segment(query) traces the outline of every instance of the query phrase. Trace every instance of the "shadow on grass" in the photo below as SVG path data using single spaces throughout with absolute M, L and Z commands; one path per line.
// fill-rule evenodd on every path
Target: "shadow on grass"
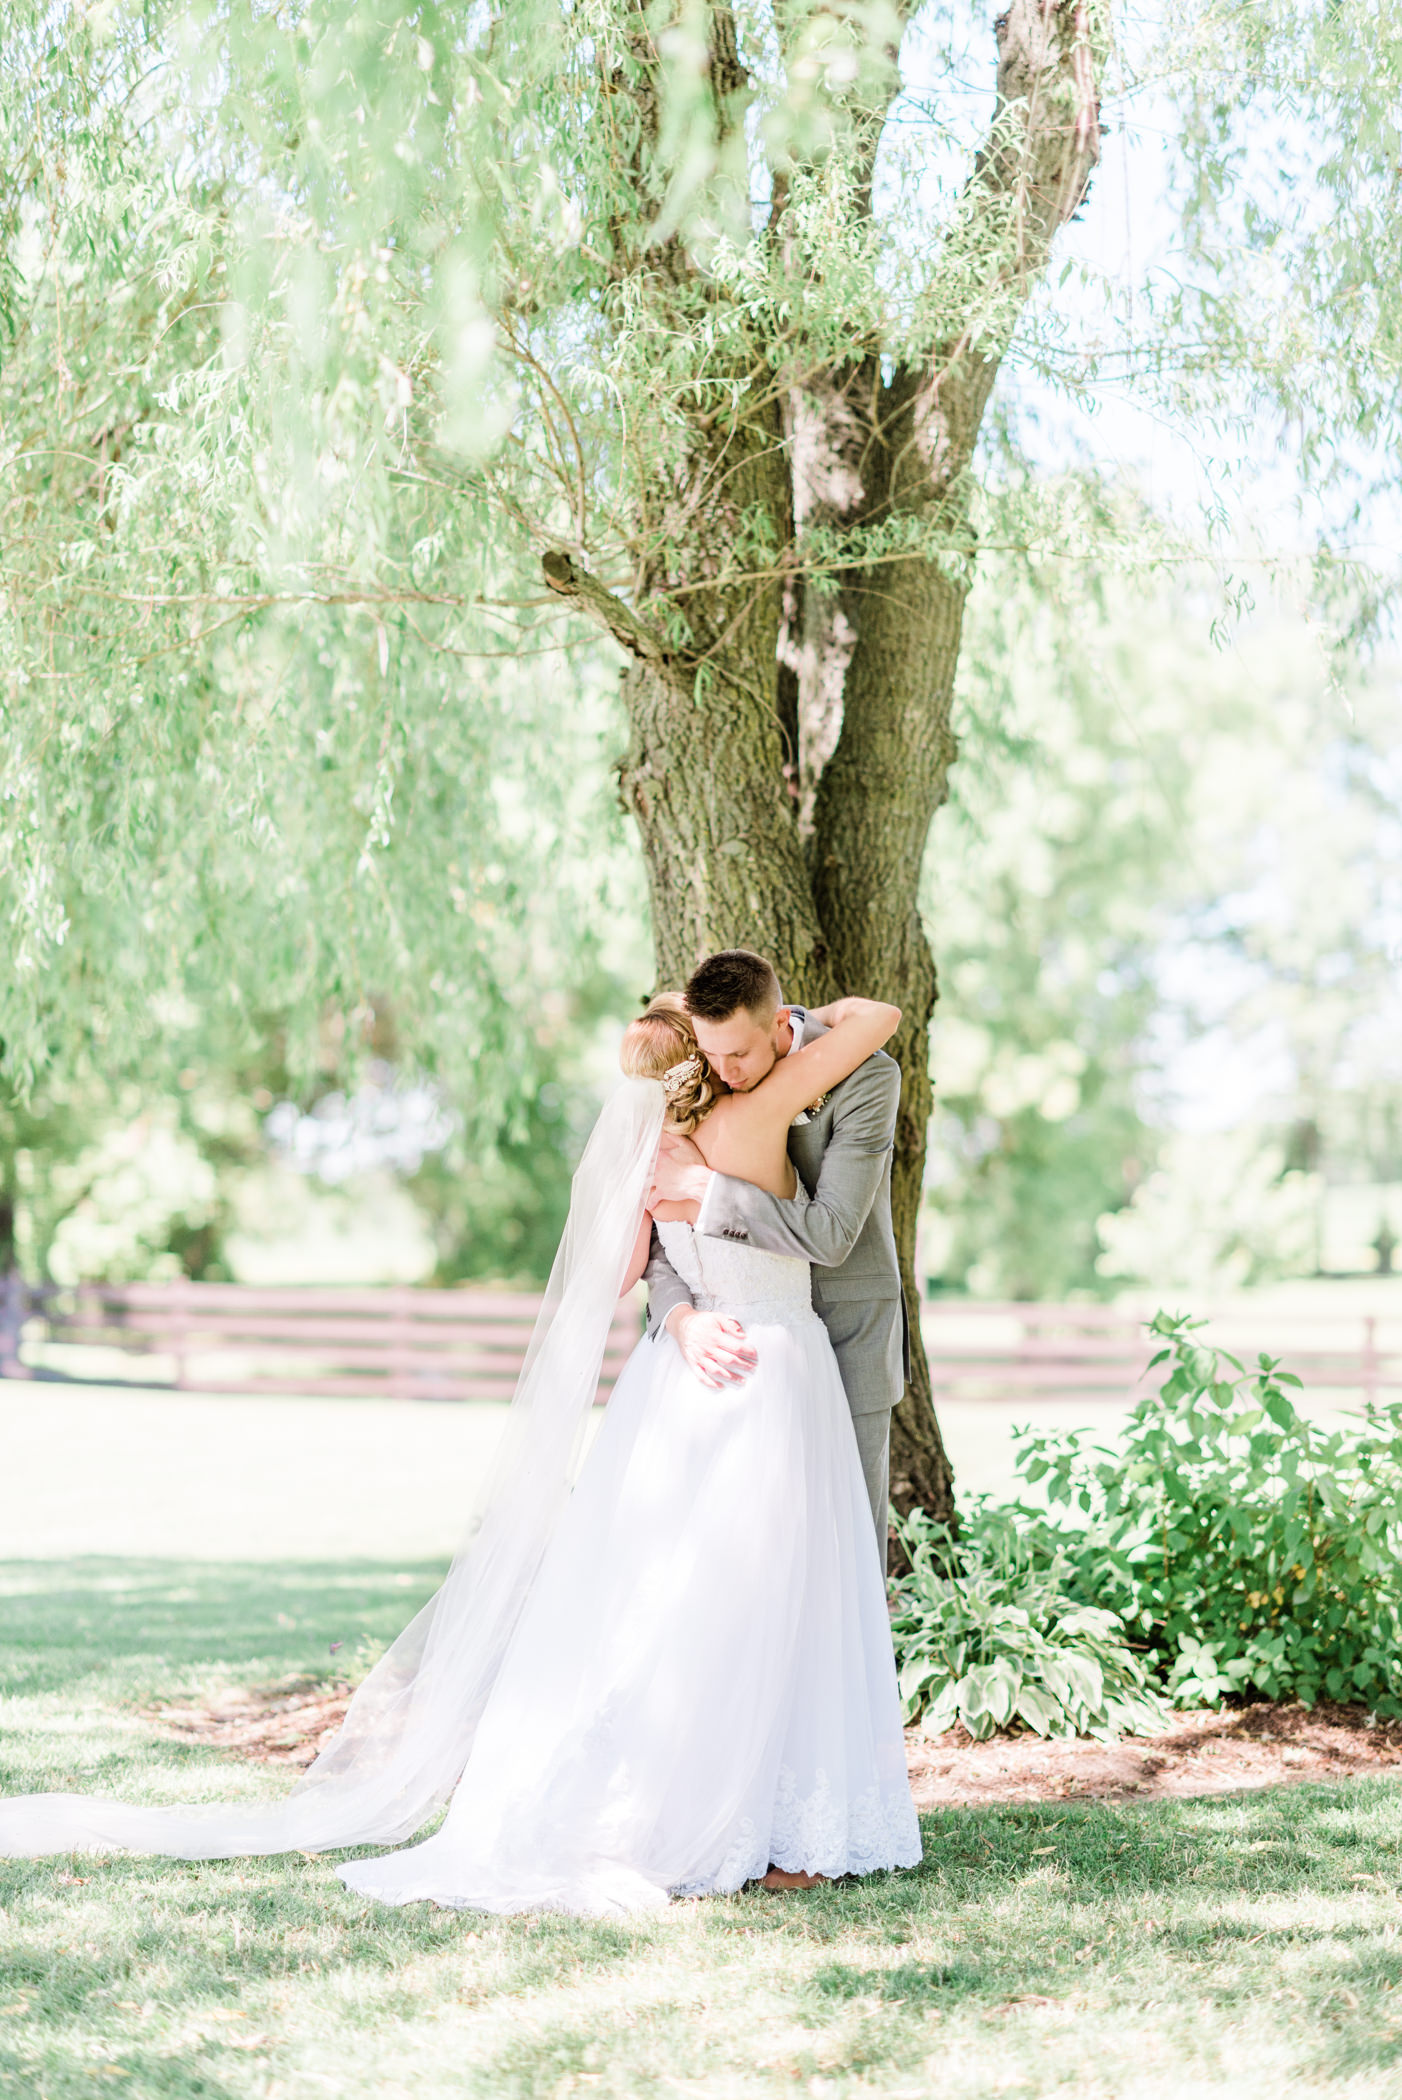
M 335 2026 L 354 2052 L 356 2032 L 426 2015 L 438 2001 L 544 1989 L 636 1953 L 639 1935 L 608 1923 L 470 1919 L 426 1907 L 376 1909 L 335 1880 L 332 1857 L 204 1862 L 85 1856 L 0 1863 L 0 2015 L 0 2095 L 66 2100 L 110 2076 L 114 2089 L 171 2100 L 232 2100 L 249 2092 L 249 2073 L 278 2051 L 286 2018 L 268 2008 L 333 1992 Z M 222 1563 L 89 1559 L 0 1563 L 0 1691 L 12 1698 L 0 1785 L 61 1785 L 115 1793 L 137 1773 L 228 1764 L 227 1752 L 148 1738 L 106 1718 L 204 1680 L 340 1675 L 361 1643 L 391 1640 L 431 1593 L 443 1573 L 440 1562 Z M 461 1958 L 474 1942 L 490 1957 L 482 1974 Z
M 926 1863 L 914 1873 L 843 1884 L 794 1899 L 787 1915 L 768 1897 L 768 1928 L 800 1942 L 841 1943 L 849 1958 L 814 1965 L 798 1994 L 797 2017 L 817 2029 L 844 2019 L 859 2001 L 881 2009 L 898 2060 L 901 2030 L 914 2037 L 933 2019 L 1007 2022 L 1181 2002 L 1183 2014 L 1227 2035 L 1245 2014 L 1276 2029 L 1298 2051 L 1301 2071 L 1326 2082 L 1402 2068 L 1402 1787 L 1391 1777 L 1124 1808 L 1107 1804 L 950 1810 L 922 1819 Z M 905 1945 L 943 1941 L 935 1959 L 903 1960 Z M 868 1959 L 851 1959 L 853 1937 L 865 1941 Z M 718 1932 L 739 1921 L 716 1919 Z
M 335 1657 L 364 1639 L 388 1640 L 409 1620 L 443 1577 L 442 1562 L 234 1563 L 92 1558 L 48 1562 L 0 1561 L 0 1693 L 29 1694 L 76 1684 L 97 1668 L 148 1658 L 173 1671 L 189 1666 L 264 1664 L 283 1670 L 314 1668 L 334 1673 Z
M 0 2095 L 69 2100 L 105 2073 L 146 2100 L 242 2100 L 265 2085 L 290 2037 L 328 2028 L 350 2062 L 397 2036 L 520 1999 L 523 2029 L 472 2069 L 451 2060 L 451 2091 L 536 2097 L 612 2069 L 616 2089 L 649 2093 L 674 2076 L 749 2075 L 754 2006 L 768 2002 L 813 2051 L 794 2045 L 765 2085 L 834 2074 L 921 2081 L 935 2043 L 1025 2068 L 1024 2092 L 1041 2092 L 1048 2032 L 1055 2031 L 1058 2071 L 1107 2090 L 1096 2052 L 1118 2047 L 1133 2071 L 1136 2031 L 1148 2019 L 1186 2082 L 1226 2092 L 1243 2032 L 1287 2054 L 1295 2077 L 1389 2092 L 1402 2062 L 1402 1786 L 1383 1778 L 1132 1806 L 1092 1803 L 943 1810 L 924 1819 L 925 1866 L 781 1898 L 756 1890 L 635 1923 L 495 1917 L 371 1906 L 336 1880 L 333 1857 L 190 1863 L 128 1858 L 0 1862 L 0 2013 Z M 349 1642 L 392 1637 L 439 1579 L 438 1565 L 90 1562 L 0 1564 L 0 1681 L 59 1747 L 78 1702 L 93 1712 L 88 1771 L 122 1762 L 101 1710 L 225 1667 L 232 1675 L 337 1672 Z M 688 2009 L 748 1977 L 726 2042 Z M 223 1761 L 223 1753 L 161 1742 L 129 1747 L 131 1761 Z M 627 1993 L 668 1962 L 674 1972 L 638 2013 Z M 573 1987 L 595 1975 L 608 1978 L 607 2004 L 582 2008 Z
M 336 1881 L 330 1856 L 198 1863 L 122 1857 L 0 1862 L 0 1913 L 7 1927 L 0 1956 L 0 1997 L 24 2005 L 25 2047 L 11 2050 L 0 2032 L 0 2094 L 61 2100 L 93 2092 L 93 2077 L 123 2078 L 126 2092 L 175 2100 L 246 2095 L 248 2067 L 268 2064 L 280 2045 L 278 2009 L 301 1993 L 333 1995 L 335 2032 L 349 2062 L 387 2028 L 434 2017 L 438 2009 L 551 1990 L 634 1958 L 647 1938 L 609 1921 L 471 1918 L 421 1905 L 397 1909 L 372 1906 Z M 144 2044 L 142 2031 L 154 2019 L 163 2031 L 159 2048 Z M 474 1977 L 470 1960 L 481 1951 L 488 1957 L 484 1973 Z M 107 2070 L 93 2061 L 99 2037 Z
M 928 2059 L 933 2036 L 1017 2054 L 1044 2047 L 1048 2019 L 1061 2036 L 1137 2019 L 1146 2003 L 1187 2038 L 1198 2070 L 1222 2070 L 1246 2017 L 1291 2050 L 1298 2075 L 1321 2083 L 1394 2074 L 1402 2062 L 1402 2034 L 1387 2023 L 1402 1990 L 1402 1950 L 1395 1941 L 1402 1788 L 1374 1781 L 1224 1801 L 1034 1811 L 948 1811 L 926 1820 L 926 1866 L 781 1899 L 757 1890 L 696 1907 L 698 1972 L 712 1947 L 725 1966 L 739 1954 L 734 1936 L 765 1942 L 764 1983 L 815 2042 L 794 2073 L 905 2077 Z M 0 1865 L 0 1903 L 10 1928 L 2 1990 L 26 1996 L 33 2042 L 22 2059 L 0 2044 L 0 2094 L 92 2092 L 92 2036 L 102 2034 L 129 2091 L 177 2100 L 244 2094 L 267 2008 L 302 1988 L 335 1990 L 335 2025 L 350 2059 L 399 2027 L 511 1997 L 540 2004 L 539 2033 L 517 2036 L 462 2078 L 461 2091 L 525 2098 L 598 2077 L 613 2055 L 640 2047 L 628 2003 L 578 2019 L 552 2000 L 592 1974 L 623 1974 L 667 1947 L 673 1922 L 498 1918 L 372 1906 L 340 1886 L 332 1858 L 199 1863 L 134 1859 L 16 1862 Z M 175 2047 L 142 2050 L 140 2005 L 150 2000 L 179 2011 Z M 684 2055 L 686 2036 L 669 2006 L 653 2006 L 659 2029 Z

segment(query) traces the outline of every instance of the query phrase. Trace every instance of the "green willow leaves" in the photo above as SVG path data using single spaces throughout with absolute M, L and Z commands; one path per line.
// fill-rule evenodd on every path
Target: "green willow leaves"
M 1193 278 L 1176 301 L 1161 285 L 1129 324 L 1089 277 L 1022 310 L 1016 216 L 977 208 L 994 39 L 952 7 L 677 4 L 643 13 L 617 0 L 475 6 L 324 0 L 251 9 L 210 0 L 20 1 L 8 11 L 0 75 L 0 907 L 12 967 L 0 979 L 0 1074 L 22 1089 L 73 1045 L 137 1064 L 193 1004 L 254 1033 L 275 1015 L 305 1067 L 326 1020 L 393 1004 L 404 1045 L 472 1080 L 478 1103 L 511 1101 L 535 988 L 598 967 L 598 925 L 634 908 L 607 779 L 618 749 L 613 656 L 541 587 L 541 552 L 567 548 L 625 599 L 646 566 L 673 641 L 687 636 L 697 580 L 680 573 L 663 491 L 705 419 L 798 399 L 812 370 L 871 342 L 893 359 L 927 359 L 934 343 L 986 343 L 1007 369 L 1083 393 L 1099 372 L 1147 371 L 1184 413 L 1270 399 L 1307 418 L 1310 374 L 1330 373 L 1306 456 L 1321 458 L 1323 415 L 1385 445 L 1395 372 L 1396 10 L 1200 7 L 1134 31 L 1123 114 L 1148 91 L 1176 110 Z M 784 559 L 818 589 L 877 555 L 880 524 L 837 533 L 818 514 Z M 1258 152 L 1262 96 L 1288 115 L 1318 210 L 1291 217 Z M 777 551 L 759 513 L 735 533 L 707 590 L 772 573 Z M 921 548 L 966 574 L 970 535 L 933 519 Z M 1110 62 L 1109 12 L 1084 9 L 1086 50 Z M 850 197 L 865 183 L 879 206 L 859 241 Z M 1065 297 L 1082 301 L 1087 330 L 1066 336 Z M 763 236 L 782 193 L 784 240 Z M 1054 507 L 1027 529 L 1057 536 Z

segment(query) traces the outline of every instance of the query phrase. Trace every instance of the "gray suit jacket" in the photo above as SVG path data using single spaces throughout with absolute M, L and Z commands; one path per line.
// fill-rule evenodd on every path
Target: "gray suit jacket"
M 890 1212 L 890 1177 L 900 1085 L 899 1066 L 879 1051 L 829 1093 L 821 1107 L 790 1129 L 788 1147 L 800 1185 L 793 1199 L 781 1199 L 735 1177 L 716 1175 L 707 1194 L 706 1232 L 813 1263 L 813 1305 L 828 1328 L 853 1415 L 889 1410 L 900 1398 L 909 1367 L 909 1336 Z M 676 1305 L 691 1302 L 691 1293 L 666 1258 L 655 1230 L 645 1275 L 649 1292 L 649 1332 L 654 1335 Z M 801 1043 L 827 1032 L 796 1007 L 791 1014 Z

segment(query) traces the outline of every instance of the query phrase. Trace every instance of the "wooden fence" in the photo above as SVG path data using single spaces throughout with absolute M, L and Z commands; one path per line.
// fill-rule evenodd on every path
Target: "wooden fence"
M 1127 1399 L 1145 1390 L 1147 1364 L 1160 1346 L 1145 1330 L 1154 1307 L 953 1301 L 938 1301 L 923 1308 L 922 1326 L 935 1399 Z M 1209 1311 L 1204 1339 L 1233 1353 L 1249 1369 L 1264 1350 L 1312 1389 L 1370 1399 L 1402 1386 L 1402 1304 L 1396 1313 L 1351 1312 L 1272 1302 L 1259 1308 L 1239 1300 Z
M 12 1276 L 4 1283 L 0 1314 L 0 1375 L 10 1378 L 129 1382 L 205 1392 L 354 1395 L 436 1400 L 507 1399 L 514 1388 L 540 1302 L 538 1294 L 471 1289 L 261 1287 L 188 1282 L 32 1287 Z M 606 1347 L 599 1397 L 605 1397 L 642 1330 L 637 1305 L 625 1299 L 615 1316 Z
M 31 1288 L 14 1275 L 0 1283 L 0 1377 L 143 1383 L 197 1391 L 356 1395 L 448 1400 L 508 1398 L 515 1383 L 540 1300 L 533 1294 L 473 1289 L 260 1287 L 186 1282 Z M 1152 1347 L 1143 1324 L 1150 1308 L 946 1301 L 923 1307 L 922 1326 L 936 1400 L 1123 1400 L 1141 1390 Z M 1402 1388 L 1402 1316 L 1243 1306 L 1239 1301 L 1213 1314 L 1209 1337 L 1249 1363 L 1265 1347 L 1313 1388 L 1357 1397 Z M 628 1300 L 618 1309 L 607 1345 L 600 1395 L 605 1397 L 641 1331 L 638 1305 Z

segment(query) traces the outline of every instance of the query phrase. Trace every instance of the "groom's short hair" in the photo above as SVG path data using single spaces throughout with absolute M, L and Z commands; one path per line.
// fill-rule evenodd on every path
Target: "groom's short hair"
M 720 1023 L 743 1009 L 761 1020 L 770 1020 L 782 1002 L 780 983 L 773 967 L 764 957 L 746 949 L 716 952 L 701 963 L 686 984 L 684 996 L 688 1012 L 699 1019 Z

